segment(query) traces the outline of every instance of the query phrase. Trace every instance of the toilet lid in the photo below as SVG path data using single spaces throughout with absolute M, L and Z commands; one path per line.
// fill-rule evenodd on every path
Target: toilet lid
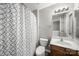
M 41 46 L 39 46 L 38 48 L 37 46 L 36 53 L 37 54 L 41 54 L 45 52 L 45 47 Z

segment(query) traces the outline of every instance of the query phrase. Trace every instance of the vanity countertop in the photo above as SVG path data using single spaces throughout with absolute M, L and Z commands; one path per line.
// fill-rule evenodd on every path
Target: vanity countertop
M 57 45 L 62 47 L 69 48 L 75 50 L 79 50 L 79 44 L 76 42 L 72 40 L 71 41 L 63 39 L 63 40 L 62 42 L 60 38 L 52 38 L 50 42 L 50 45 Z

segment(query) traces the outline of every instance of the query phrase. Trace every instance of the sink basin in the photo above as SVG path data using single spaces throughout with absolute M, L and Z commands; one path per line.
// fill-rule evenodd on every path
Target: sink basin
M 65 41 L 57 41 L 57 43 L 63 45 L 67 46 L 71 46 L 73 45 L 69 42 Z
M 77 49 L 77 47 L 75 43 L 71 41 L 63 39 L 62 41 L 59 37 L 59 39 L 52 38 L 52 41 L 51 39 L 50 44 L 56 45 L 69 48 L 76 49 Z
M 59 44 L 70 45 L 72 44 L 72 42 L 68 40 L 62 39 L 61 41 L 61 38 L 56 38 L 58 39 L 54 38 L 50 41 L 53 42 L 55 42 Z

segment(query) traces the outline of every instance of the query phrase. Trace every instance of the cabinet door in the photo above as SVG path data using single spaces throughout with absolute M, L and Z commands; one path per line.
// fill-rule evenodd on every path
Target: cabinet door
M 77 51 L 77 56 L 79 56 L 79 51 Z
M 59 56 L 64 56 L 65 54 L 64 48 L 57 46 L 52 46 L 52 52 L 51 50 L 52 55 Z
M 57 50 L 53 50 L 52 54 L 55 56 L 65 56 L 65 52 L 63 51 Z
M 70 53 L 71 56 L 76 56 L 77 54 L 75 50 L 71 50 Z
M 79 51 L 73 50 L 71 49 L 58 46 L 52 45 L 51 47 L 51 51 L 50 55 L 53 56 L 78 56 L 79 55 Z
M 77 51 L 67 48 L 66 49 L 66 55 L 69 56 L 76 56 L 77 55 Z

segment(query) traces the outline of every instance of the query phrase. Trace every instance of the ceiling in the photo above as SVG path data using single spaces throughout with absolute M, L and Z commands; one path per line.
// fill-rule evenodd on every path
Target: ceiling
M 51 5 L 56 4 L 54 3 L 25 3 L 26 7 L 30 8 L 32 11 L 38 9 L 42 9 Z

